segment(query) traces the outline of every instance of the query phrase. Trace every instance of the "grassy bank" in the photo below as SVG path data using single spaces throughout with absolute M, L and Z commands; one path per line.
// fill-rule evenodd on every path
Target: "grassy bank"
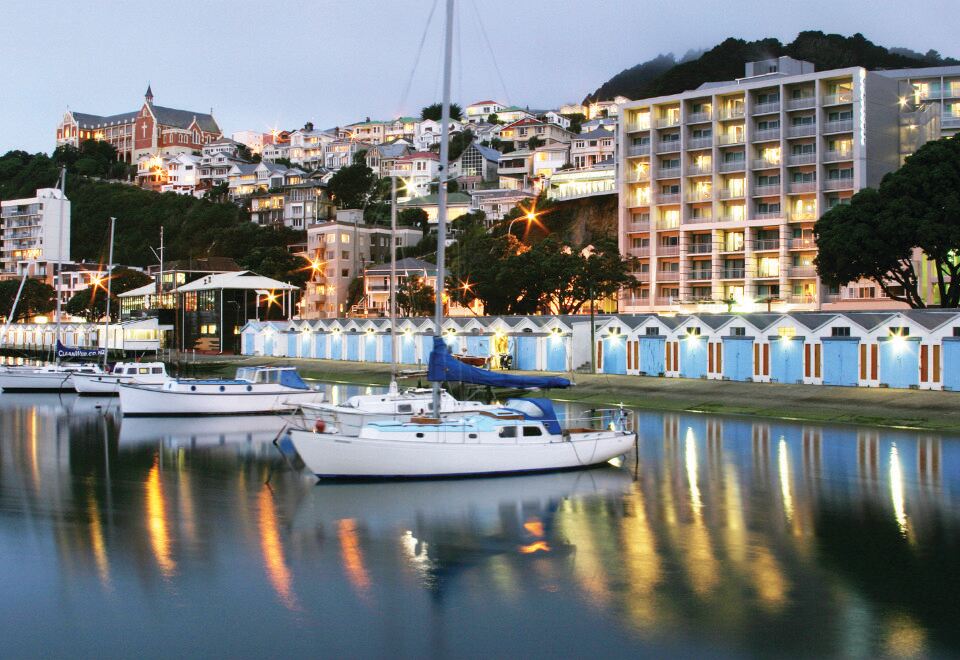
M 839 423 L 960 432 L 960 394 L 948 392 L 868 388 L 855 388 L 659 378 L 630 376 L 576 374 L 576 387 L 551 392 L 554 399 L 596 405 L 613 405 L 621 403 L 634 408 L 661 411 L 718 413 L 825 423 Z M 386 385 L 391 368 L 387 364 L 331 361 L 241 357 L 231 358 L 218 357 L 207 362 L 212 369 L 231 370 L 242 364 L 289 364 L 297 366 L 305 377 L 331 382 L 372 385 Z

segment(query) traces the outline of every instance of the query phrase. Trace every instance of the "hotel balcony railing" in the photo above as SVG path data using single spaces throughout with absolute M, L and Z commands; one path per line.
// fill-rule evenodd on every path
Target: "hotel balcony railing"
M 780 239 L 757 239 L 754 244 L 754 251 L 768 251 L 779 250 L 780 244 Z
M 808 238 L 789 238 L 788 245 L 789 249 L 793 250 L 806 249 L 816 249 L 816 244 L 814 238 L 810 237 Z
M 808 137 L 816 134 L 817 128 L 815 122 L 810 124 L 800 124 L 787 127 L 786 132 L 786 136 L 789 138 Z
M 630 221 L 627 225 L 628 232 L 634 232 L 649 231 L 651 226 L 650 221 Z
M 656 195 L 656 200 L 658 204 L 675 204 L 681 202 L 681 195 L 678 193 L 661 193 Z
M 718 192 L 718 197 L 723 200 L 744 198 L 745 194 L 743 189 L 736 190 L 732 190 L 728 188 L 720 188 Z
M 629 199 L 630 199 L 630 207 L 638 207 L 649 206 L 650 202 L 650 198 L 649 193 L 642 195 L 631 195 Z
M 633 248 L 628 251 L 630 256 L 636 257 L 638 258 L 649 257 L 650 253 L 650 247 L 642 247 L 640 248 Z
M 656 230 L 669 230 L 678 229 L 679 225 L 679 219 L 674 220 L 664 219 L 662 218 L 656 222 Z
M 789 220 L 794 221 L 814 221 L 818 219 L 818 214 L 814 211 L 791 211 L 788 215 Z
M 780 111 L 780 102 L 777 101 L 772 102 L 757 104 L 753 107 L 753 115 L 776 113 Z
M 770 279 L 779 278 L 780 274 L 778 267 L 775 272 L 772 270 L 758 270 L 755 276 L 758 279 Z
M 713 173 L 713 169 L 712 164 L 697 165 L 696 164 L 688 166 L 687 170 L 687 174 L 691 176 L 702 175 L 707 175 Z
M 853 189 L 854 185 L 854 181 L 853 178 L 842 178 L 838 179 L 828 179 L 822 182 L 824 190 L 844 190 Z
M 687 117 L 687 123 L 699 123 L 708 122 L 712 120 L 712 112 L 708 111 L 706 112 L 698 112 L 690 113 Z
M 720 214 L 716 219 L 716 221 L 721 222 L 742 222 L 746 219 L 744 216 L 729 214 Z
M 658 143 L 656 149 L 656 153 L 661 153 L 676 152 L 681 150 L 681 144 L 680 140 L 670 140 L 668 141 L 662 141 Z
M 743 279 L 745 275 L 745 268 L 724 268 L 721 273 L 722 279 Z
M 704 149 L 712 147 L 713 143 L 713 139 L 712 135 L 707 137 L 688 138 L 686 149 Z
M 656 127 L 659 129 L 677 126 L 680 124 L 680 118 L 678 113 L 676 116 L 670 116 L 658 118 L 656 121 Z
M 957 116 L 953 115 L 944 115 L 940 124 L 944 127 L 960 127 L 960 115 Z
M 829 151 L 829 150 L 823 153 L 823 162 L 834 162 L 852 160 L 853 157 L 852 150 Z
M 793 98 L 786 101 L 786 110 L 794 110 L 810 108 L 814 107 L 816 103 L 816 97 L 811 95 L 812 96 L 808 96 L 797 98 Z
M 625 177 L 625 183 L 635 183 L 648 182 L 650 179 L 650 175 L 649 170 L 644 172 L 638 172 L 634 170 L 629 173 Z
M 631 145 L 627 147 L 627 153 L 628 157 L 641 156 L 645 155 L 649 155 L 650 151 L 650 146 L 648 142 L 647 144 Z
M 664 296 L 660 296 L 655 298 L 655 304 L 658 306 L 664 306 L 678 304 L 679 302 L 679 297 Z
M 626 125 L 627 132 L 637 132 L 649 130 L 650 126 L 649 122 L 633 122 Z
M 718 171 L 723 172 L 744 171 L 746 167 L 746 160 L 735 160 L 733 161 L 721 161 L 718 165 Z
M 740 144 L 744 143 L 745 137 L 745 133 L 741 132 L 740 133 L 730 134 L 721 134 L 719 137 L 718 143 L 723 146 L 730 145 Z
M 719 120 L 728 120 L 742 118 L 746 115 L 743 106 L 738 106 L 736 107 L 721 108 L 718 114 Z
M 815 296 L 811 295 L 791 295 L 786 297 L 786 302 L 793 304 L 814 304 L 817 302 Z
M 658 169 L 656 174 L 656 178 L 661 179 L 665 179 L 676 178 L 680 177 L 681 173 L 681 167 L 672 167 L 670 168 L 666 168 Z
M 650 275 L 649 271 L 647 272 L 642 272 L 636 271 L 630 274 L 639 282 L 650 282 Z
M 780 161 L 773 161 L 766 159 L 753 159 L 753 169 L 779 169 L 781 165 Z
M 817 274 L 815 266 L 812 265 L 808 266 L 792 266 L 789 270 L 789 277 L 794 278 L 814 278 Z
M 784 218 L 785 216 L 783 211 L 769 211 L 765 212 L 755 212 L 752 217 L 758 220 L 779 220 Z
M 834 94 L 828 94 L 823 97 L 823 105 L 832 105 L 852 103 L 853 99 L 853 91 L 844 91 Z
M 781 136 L 781 132 L 779 128 L 774 129 L 756 130 L 752 137 L 752 141 L 760 142 L 761 141 L 766 141 L 779 140 Z
M 830 133 L 851 132 L 853 129 L 853 120 L 841 120 L 839 121 L 828 121 L 823 124 L 823 133 L 826 134 Z
M 688 280 L 697 281 L 712 280 L 712 270 L 692 270 L 688 275 Z
M 777 196 L 781 194 L 781 184 L 772 184 L 770 185 L 758 185 L 753 188 L 752 194 L 754 197 L 769 196 Z
M 816 192 L 817 188 L 816 180 L 811 182 L 791 182 L 787 191 L 791 194 L 796 194 Z
M 657 245 L 657 256 L 675 256 L 679 255 L 680 250 L 678 245 Z
M 713 200 L 713 195 L 712 191 L 700 190 L 702 191 L 692 191 L 687 194 L 687 202 L 705 202 Z
M 711 254 L 713 247 L 712 243 L 690 243 L 687 247 L 688 254 Z M 706 219 L 710 221 L 710 218 Z
M 680 277 L 678 276 L 680 275 L 679 271 L 670 271 L 665 270 L 657 272 L 657 282 L 670 282 L 679 281 Z
M 684 224 L 700 224 L 713 222 L 714 218 L 710 216 L 707 217 L 701 216 L 699 217 L 689 217 L 684 220 Z
M 810 153 L 792 154 L 787 156 L 787 166 L 793 166 L 816 164 L 816 152 Z

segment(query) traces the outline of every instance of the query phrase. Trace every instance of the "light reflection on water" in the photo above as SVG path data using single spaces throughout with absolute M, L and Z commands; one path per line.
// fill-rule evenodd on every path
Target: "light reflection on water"
M 115 655 L 126 653 L 249 656 L 297 651 L 354 656 L 658 654 L 904 655 L 960 653 L 957 588 L 960 584 L 960 440 L 936 435 L 691 415 L 641 413 L 639 450 L 623 467 L 508 478 L 389 483 L 321 483 L 290 468 L 271 443 L 283 422 L 273 417 L 119 420 L 115 401 L 68 396 L 0 394 L 0 590 L 0 634 L 11 657 L 57 653 Z M 340 400 L 368 388 L 336 387 Z

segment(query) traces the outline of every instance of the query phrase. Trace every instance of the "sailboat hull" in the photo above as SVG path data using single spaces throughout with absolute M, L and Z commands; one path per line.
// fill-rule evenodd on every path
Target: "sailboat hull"
M 71 372 L 67 371 L 36 371 L 19 370 L 15 371 L 0 372 L 0 387 L 5 392 L 74 392 L 75 388 L 73 384 Z
M 290 410 L 302 403 L 319 403 L 324 395 L 317 391 L 280 390 L 274 389 L 268 392 L 181 392 L 142 386 L 120 384 L 119 389 L 121 410 L 124 416 L 168 416 L 269 414 Z

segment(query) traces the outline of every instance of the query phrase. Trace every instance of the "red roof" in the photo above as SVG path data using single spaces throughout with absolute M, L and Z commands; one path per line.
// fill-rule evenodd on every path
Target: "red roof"
M 439 160 L 439 157 L 436 153 L 428 151 L 418 151 L 410 154 L 398 160 L 402 161 L 420 159 L 426 159 Z
M 498 101 L 490 100 L 484 100 L 480 101 L 477 101 L 471 104 L 471 106 L 481 105 L 486 104 L 499 104 L 499 102 Z

